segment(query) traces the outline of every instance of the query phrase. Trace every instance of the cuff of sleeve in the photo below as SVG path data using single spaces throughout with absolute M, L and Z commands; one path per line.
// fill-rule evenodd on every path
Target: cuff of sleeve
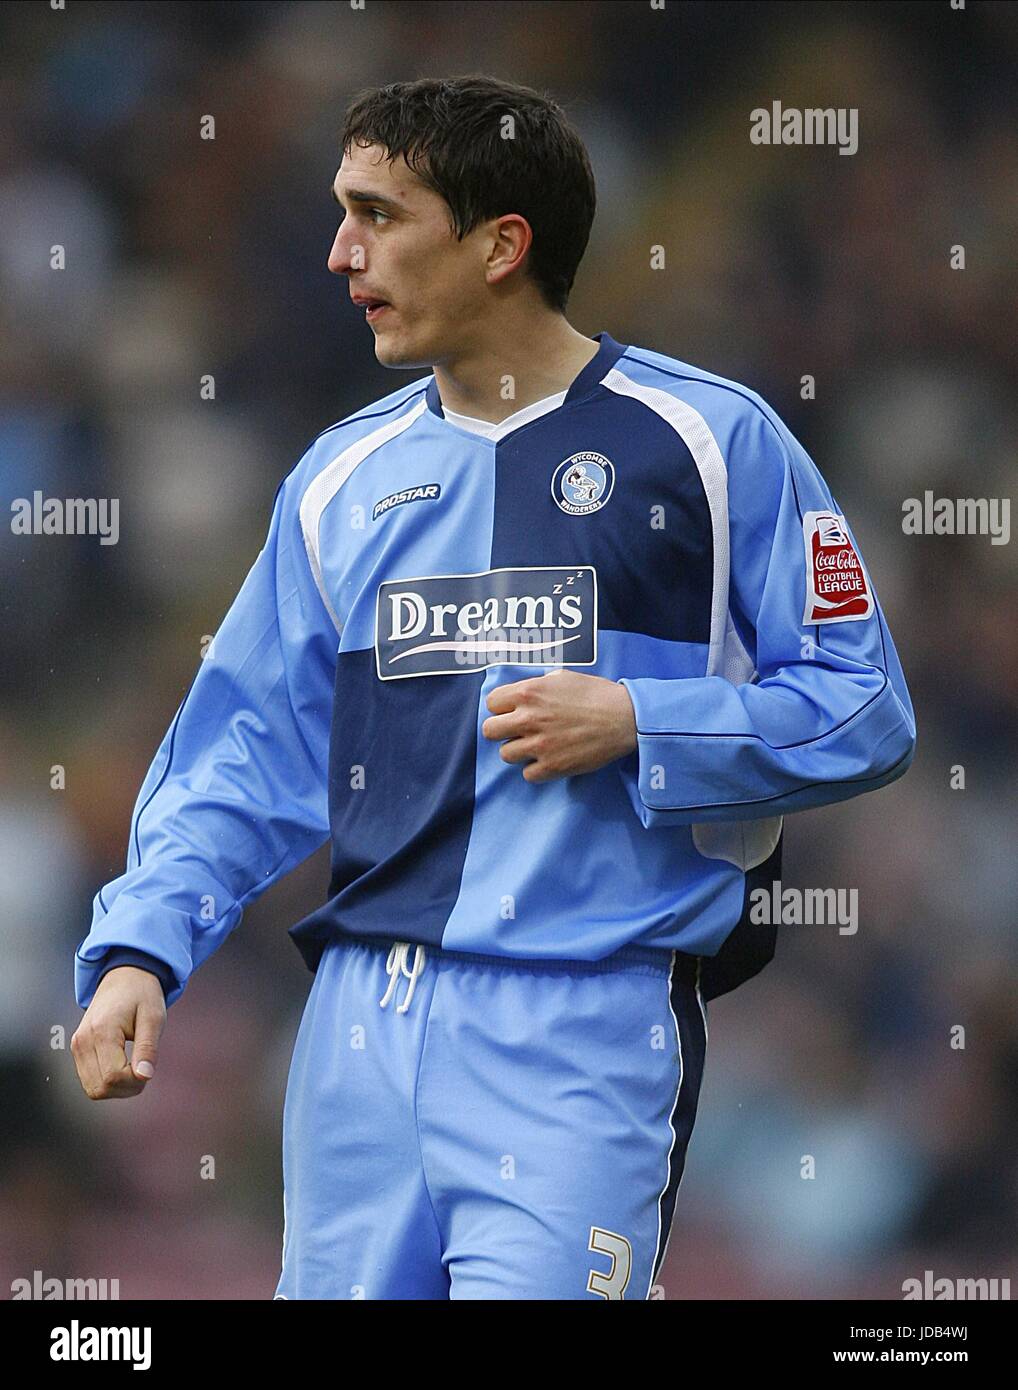
M 617 767 L 634 812 L 642 825 L 650 829 L 657 819 L 653 811 L 644 801 L 641 788 L 641 774 L 644 757 L 644 746 L 639 731 L 639 713 L 634 692 L 629 679 L 620 679 L 617 683 L 621 684 L 627 691 L 632 702 L 637 723 L 637 747 L 618 761 Z
M 114 947 L 99 961 L 96 983 L 110 970 L 119 966 L 134 966 L 148 971 L 158 978 L 162 986 L 165 998 L 175 987 L 177 982 L 173 971 L 165 962 L 141 950 L 125 947 Z
M 721 731 L 723 700 L 734 689 L 730 683 L 718 677 L 660 678 L 624 678 L 619 679 L 632 701 L 637 729 L 637 747 L 620 763 L 620 772 L 634 809 L 644 828 L 675 827 L 704 819 L 703 812 L 719 800 L 740 801 L 742 782 L 733 780 L 733 770 L 717 757 L 717 741 L 708 735 Z

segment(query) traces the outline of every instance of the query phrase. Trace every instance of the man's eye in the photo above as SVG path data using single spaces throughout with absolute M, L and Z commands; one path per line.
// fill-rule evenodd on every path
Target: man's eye
M 384 222 L 391 220 L 384 212 L 376 208 L 371 208 L 369 214 L 372 219 L 380 218 Z M 375 225 L 379 225 L 377 221 Z

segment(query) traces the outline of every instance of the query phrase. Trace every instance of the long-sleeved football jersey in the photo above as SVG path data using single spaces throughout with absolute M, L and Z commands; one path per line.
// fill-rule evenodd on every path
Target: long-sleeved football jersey
M 782 816 L 881 787 L 906 771 L 915 747 L 914 713 L 893 642 L 854 538 L 816 466 L 770 407 L 746 387 L 600 333 L 598 352 L 565 393 L 520 412 L 488 438 L 445 418 L 433 375 L 406 386 L 321 433 L 277 491 L 267 538 L 158 749 L 134 807 L 126 871 L 96 894 L 92 927 L 76 954 L 76 996 L 84 1007 L 111 961 L 151 962 L 172 1004 L 191 973 L 236 927 L 245 905 L 331 837 L 331 879 L 326 903 L 290 931 L 312 970 L 333 935 L 408 940 L 489 956 L 572 960 L 675 951 L 701 956 L 704 997 L 730 990 L 772 958 L 775 927 L 750 921 L 750 890 L 779 876 Z M 564 666 L 622 682 L 633 702 L 639 738 L 635 752 L 594 772 L 531 785 L 481 732 L 491 689 Z

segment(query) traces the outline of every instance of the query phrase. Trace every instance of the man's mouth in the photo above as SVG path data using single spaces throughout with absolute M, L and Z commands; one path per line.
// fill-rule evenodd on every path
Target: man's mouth
M 391 307 L 387 301 L 370 297 L 364 297 L 354 301 L 365 313 L 366 320 L 370 323 L 374 322 L 387 308 Z

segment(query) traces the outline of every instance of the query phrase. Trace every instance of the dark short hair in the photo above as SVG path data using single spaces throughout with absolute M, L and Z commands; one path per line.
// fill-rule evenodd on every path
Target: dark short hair
M 594 179 L 586 149 L 558 104 L 534 90 L 480 74 L 446 79 L 421 79 L 364 90 L 351 101 L 340 137 L 344 155 L 354 144 L 384 146 L 390 162 L 401 155 L 411 169 L 449 204 L 455 233 L 460 240 L 486 219 L 512 213 L 525 217 L 534 235 L 525 267 L 550 306 L 563 311 L 588 240 L 596 203 Z M 513 116 L 514 138 L 503 138 L 503 117 Z

